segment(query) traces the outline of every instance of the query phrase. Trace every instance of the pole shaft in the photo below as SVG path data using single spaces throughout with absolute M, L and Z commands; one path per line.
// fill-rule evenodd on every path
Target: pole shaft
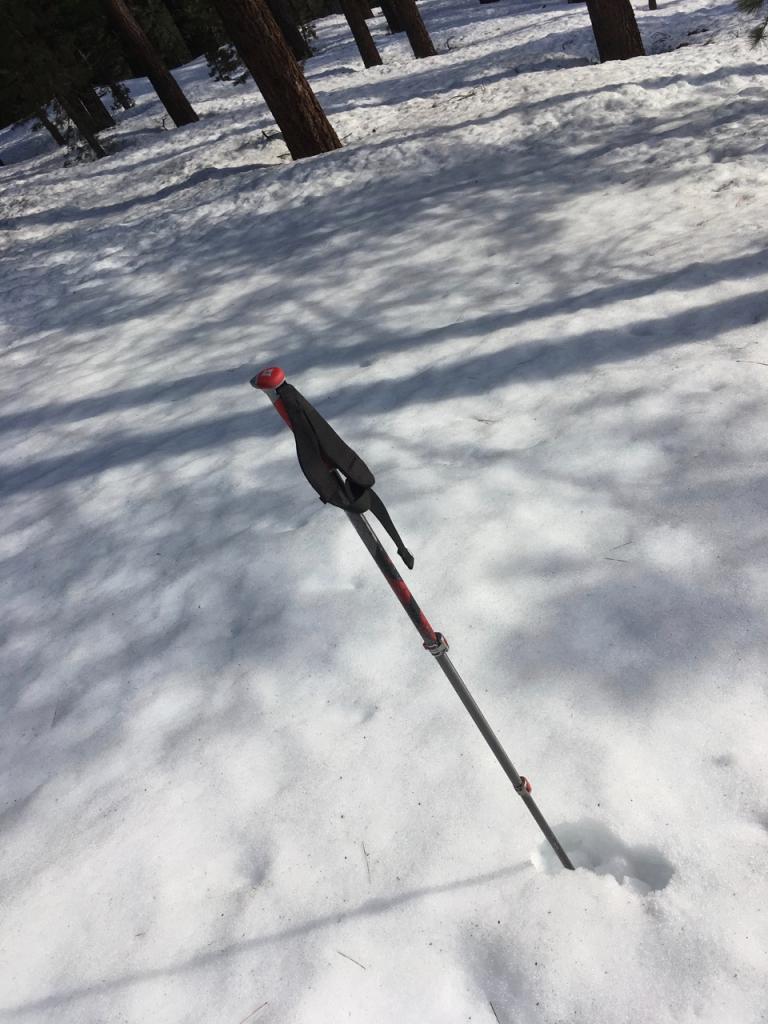
M 421 637 L 425 645 L 439 643 L 438 636 L 411 593 L 409 588 L 376 535 L 366 518 L 360 513 L 347 511 L 346 515 L 387 581 L 396 597 Z
M 345 513 L 419 633 L 427 649 L 433 646 L 438 648 L 434 655 L 437 662 L 500 765 L 565 868 L 574 871 L 574 866 L 544 817 L 502 745 L 447 653 L 447 649 L 441 649 L 441 638 L 432 628 L 391 559 L 381 544 L 373 529 L 363 515 L 353 512 Z
M 565 868 L 574 871 L 574 866 L 561 845 L 526 787 L 524 779 L 520 776 L 493 730 L 447 654 L 443 652 L 435 655 L 437 662 L 507 776 Z

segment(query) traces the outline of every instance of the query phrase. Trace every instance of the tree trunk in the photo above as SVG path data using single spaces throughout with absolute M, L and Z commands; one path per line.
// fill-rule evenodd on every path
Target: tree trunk
M 61 91 L 56 95 L 62 107 L 92 151 L 97 159 L 103 158 L 106 154 L 95 134 L 92 121 L 84 108 L 77 99 L 67 92 Z
M 274 19 L 277 23 L 284 38 L 291 50 L 296 60 L 303 61 L 312 56 L 310 48 L 296 23 L 293 13 L 287 6 L 284 0 L 265 0 Z
M 136 105 L 127 86 L 120 82 L 114 82 L 109 85 L 110 92 L 114 102 L 124 110 L 132 109 Z
M 380 0 L 381 8 L 388 25 L 390 32 L 394 34 L 404 31 L 404 27 L 398 11 L 394 5 L 394 0 Z
M 86 127 L 94 135 L 98 134 L 99 129 L 90 112 L 83 102 L 81 97 L 72 85 L 70 79 L 60 85 L 58 96 L 65 96 L 70 108 L 65 111 L 71 120 L 75 120 L 72 116 L 72 109 L 76 109 L 79 113 L 79 118 L 76 123 L 78 129 L 82 129 Z
M 374 17 L 373 10 L 368 0 L 356 0 L 358 6 L 365 20 L 368 20 Z
M 124 0 L 103 0 L 115 30 L 125 46 L 132 64 L 136 62 L 147 76 L 165 108 L 177 127 L 198 121 L 198 117 L 176 81 L 166 67 Z
M 418 59 L 437 55 L 430 37 L 423 21 L 415 0 L 388 0 L 394 6 L 410 42 L 414 54 Z M 602 2 L 611 2 L 611 0 L 602 0 Z
M 89 86 L 79 92 L 78 97 L 80 101 L 91 118 L 97 131 L 113 127 L 115 126 L 115 121 L 98 94 L 92 86 Z
M 653 11 L 657 10 L 657 0 L 648 0 L 648 9 Z
M 43 126 L 47 130 L 58 146 L 64 146 L 67 142 L 58 127 L 47 115 L 45 108 L 41 107 L 35 112 L 38 119 Z
M 340 0 L 342 10 L 352 33 L 366 68 L 383 64 L 382 59 L 367 25 L 363 11 L 358 4 L 358 0 Z
M 209 51 L 215 50 L 225 42 L 221 24 L 217 16 L 208 3 L 202 7 L 202 13 L 197 17 L 191 16 L 185 6 L 184 0 L 162 0 L 168 10 L 193 57 L 199 56 Z
M 155 14 L 153 27 L 154 37 L 154 44 L 164 64 L 170 68 L 182 66 L 190 62 L 192 58 L 192 54 L 185 37 L 167 5 L 161 2 L 156 2 L 152 5 Z
M 601 61 L 629 59 L 645 54 L 644 48 L 630 0 L 587 0 L 587 6 L 599 54 Z
M 265 0 L 214 0 L 227 32 L 259 88 L 282 133 L 292 157 L 298 159 L 337 149 L 341 144 L 270 12 Z

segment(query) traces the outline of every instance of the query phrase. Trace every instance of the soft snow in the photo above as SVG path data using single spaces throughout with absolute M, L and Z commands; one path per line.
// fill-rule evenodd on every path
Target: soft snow
M 768 432 L 766 59 L 728 3 L 662 0 L 659 12 L 637 11 L 651 57 L 599 67 L 584 5 L 425 0 L 423 11 L 442 54 L 418 62 L 375 21 L 386 65 L 364 72 L 339 17 L 322 20 L 308 73 L 346 148 L 292 164 L 254 87 L 210 83 L 199 61 L 177 73 L 203 118 L 196 126 L 170 131 L 150 91 L 106 138 L 110 158 L 68 167 L 46 137 L 17 129 L 0 135 L 2 222 L 2 691 L 0 805 L 0 1020 L 60 1024 L 337 1024 L 341 1021 L 518 1024 L 750 1024 L 768 1020 L 767 893 Z M 380 490 L 418 561 L 409 581 L 475 694 L 580 869 L 562 871 L 340 511 L 322 507 L 300 474 L 289 432 L 247 379 L 259 367 L 277 363 L 376 469 Z

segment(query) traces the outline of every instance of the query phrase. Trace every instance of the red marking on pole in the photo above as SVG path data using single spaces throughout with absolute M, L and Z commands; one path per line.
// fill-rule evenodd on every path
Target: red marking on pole
M 274 400 L 275 408 L 283 420 L 290 429 L 294 430 L 289 415 L 282 401 L 279 397 Z
M 395 580 L 387 579 L 391 587 L 403 606 L 407 607 L 408 603 L 412 600 L 412 595 L 407 585 L 403 579 L 399 577 Z
M 387 575 L 387 581 L 398 599 L 421 634 L 423 639 L 431 643 L 437 643 L 437 636 L 426 617 L 415 601 L 405 581 L 398 575 L 396 579 L 392 579 Z
M 419 616 L 422 636 L 427 636 L 430 642 L 437 643 L 437 636 L 431 625 L 422 611 L 420 611 Z

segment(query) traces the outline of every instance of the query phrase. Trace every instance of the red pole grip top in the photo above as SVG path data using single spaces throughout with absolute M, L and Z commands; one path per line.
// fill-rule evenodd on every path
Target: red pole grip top
M 268 392 L 268 396 L 273 403 L 278 413 L 289 428 L 294 429 L 282 400 L 275 390 L 285 382 L 285 373 L 280 367 L 269 367 L 262 370 L 250 380 L 251 385 L 255 388 Z
M 260 371 L 251 382 L 253 386 L 262 390 L 273 390 L 279 387 L 285 380 L 285 373 L 280 367 L 269 367 Z

